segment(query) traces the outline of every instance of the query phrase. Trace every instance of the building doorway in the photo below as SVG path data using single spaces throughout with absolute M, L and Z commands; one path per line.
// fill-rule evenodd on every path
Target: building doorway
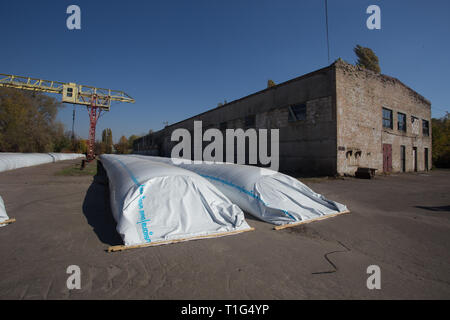
M 413 167 L 415 172 L 417 172 L 417 147 L 413 147 Z
M 401 167 L 402 172 L 406 172 L 406 149 L 404 145 L 401 145 L 400 149 Z
M 390 144 L 383 144 L 383 171 L 387 173 L 392 171 L 392 145 Z
M 424 168 L 427 172 L 429 169 L 429 155 L 428 148 L 425 148 L 424 151 L 424 160 L 425 168 Z

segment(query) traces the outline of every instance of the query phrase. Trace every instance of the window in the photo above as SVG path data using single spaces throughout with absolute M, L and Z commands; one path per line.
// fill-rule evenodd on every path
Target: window
M 429 121 L 425 120 L 422 120 L 422 132 L 423 136 L 429 136 Z
M 255 125 L 255 115 L 248 115 L 250 116 L 246 116 L 244 120 L 244 126 L 247 128 L 254 127 Z
M 406 115 L 402 113 L 398 113 L 398 119 L 397 123 L 398 125 L 398 130 L 406 132 Z
M 393 123 L 392 110 L 384 108 L 382 109 L 383 121 L 383 126 L 384 128 L 388 128 L 393 129 Z
M 67 88 L 67 97 L 72 97 L 73 95 L 73 88 Z
M 306 104 L 302 103 L 304 104 L 299 104 L 291 106 L 288 107 L 289 114 L 288 119 L 289 122 L 292 122 L 300 120 L 306 120 Z

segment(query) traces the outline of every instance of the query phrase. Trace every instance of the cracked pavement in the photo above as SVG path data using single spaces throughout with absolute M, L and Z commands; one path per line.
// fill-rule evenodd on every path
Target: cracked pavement
M 115 230 L 115 223 L 111 215 L 105 185 L 93 181 L 92 177 L 54 176 L 56 172 L 79 161 L 71 160 L 0 173 L 0 194 L 4 199 L 8 215 L 18 221 L 0 229 L 0 299 L 450 299 L 450 171 L 438 170 L 427 173 L 378 176 L 374 180 L 342 179 L 322 179 L 304 180 L 312 189 L 333 200 L 346 204 L 352 213 L 275 232 L 272 226 L 246 214 L 248 223 L 257 230 L 236 235 L 111 253 L 105 251 L 110 246 L 122 243 Z M 67 275 L 66 270 L 69 265 L 78 265 L 81 269 L 81 290 L 68 290 L 66 286 Z M 376 264 L 381 267 L 381 290 L 367 290 L 367 266 Z

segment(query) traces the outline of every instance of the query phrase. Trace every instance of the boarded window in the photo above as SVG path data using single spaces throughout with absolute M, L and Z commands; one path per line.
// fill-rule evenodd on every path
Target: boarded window
M 419 121 L 417 117 L 411 116 L 412 132 L 415 135 L 419 135 L 419 131 L 420 129 L 419 125 Z
M 385 108 L 382 109 L 383 121 L 383 126 L 384 128 L 388 128 L 393 129 L 393 121 L 392 110 Z
M 422 120 L 422 130 L 423 136 L 429 136 L 429 121 L 425 120 Z
M 402 113 L 398 113 L 398 123 L 397 121 L 398 126 L 398 130 L 406 132 L 406 115 Z
M 291 122 L 302 120 L 306 120 L 306 104 L 304 103 L 300 104 L 294 105 L 288 107 L 289 112 L 288 121 Z

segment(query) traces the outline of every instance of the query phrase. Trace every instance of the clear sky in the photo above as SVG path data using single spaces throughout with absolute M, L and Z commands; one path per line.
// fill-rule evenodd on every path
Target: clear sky
M 265 88 L 269 78 L 279 83 L 328 65 L 326 41 L 324 0 L 281 0 L 277 1 L 253 0 L 187 0 L 173 1 L 169 0 L 87 1 L 43 0 L 37 1 L 0 1 L 0 28 L 1 32 L 0 73 L 8 73 L 119 90 L 123 90 L 137 100 L 135 104 L 113 104 L 111 110 L 100 119 L 97 129 L 97 139 L 104 128 L 111 127 L 115 142 L 123 135 L 140 134 L 162 129 L 164 120 L 173 123 L 215 107 L 225 100 L 229 102 Z M 379 58 L 382 73 L 396 77 L 432 102 L 432 116 L 439 117 L 450 110 L 450 1 L 446 0 L 328 0 L 330 48 L 331 63 L 339 57 L 353 64 L 356 60 L 352 49 L 357 44 L 372 48 Z M 381 30 L 369 30 L 366 26 L 366 7 L 375 3 L 381 7 Z M 71 3 L 81 7 L 81 30 L 68 30 L 66 26 L 66 9 Z M 88 117 L 86 108 L 77 106 L 75 133 L 84 138 L 88 136 Z M 70 131 L 72 123 L 72 105 L 68 105 L 57 115 Z

